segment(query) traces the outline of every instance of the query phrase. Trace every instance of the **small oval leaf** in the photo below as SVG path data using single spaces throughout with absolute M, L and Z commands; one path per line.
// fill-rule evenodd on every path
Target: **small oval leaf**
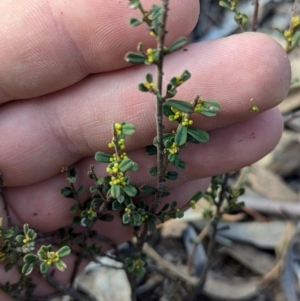
M 112 157 L 112 155 L 101 151 L 99 151 L 95 153 L 94 159 L 98 162 L 106 163 L 110 163 L 111 162 L 110 160 Z
M 175 139 L 175 143 L 179 146 L 181 146 L 185 144 L 187 140 L 187 126 L 182 126 L 180 123 L 179 125 L 176 132 Z
M 142 24 L 143 22 L 142 20 L 134 18 L 131 18 L 129 21 L 130 26 L 135 27 L 136 27 Z
M 129 196 L 132 197 L 136 196 L 136 195 L 138 191 L 139 190 L 135 189 L 137 188 L 131 185 L 125 185 L 123 188 L 124 192 Z
M 135 126 L 133 124 L 129 123 L 122 123 L 122 134 L 127 135 L 132 135 L 135 131 Z
M 114 215 L 108 213 L 106 214 L 102 214 L 99 218 L 99 220 L 106 221 L 108 221 L 109 222 L 114 220 Z
M 114 198 L 118 198 L 121 194 L 121 190 L 119 185 L 112 185 L 110 191 L 112 197 Z
M 203 143 L 208 142 L 209 140 L 209 135 L 206 131 L 194 128 L 188 127 L 187 129 L 187 133 L 197 140 L 198 142 Z
M 171 53 L 181 48 L 185 45 L 186 45 L 188 41 L 187 42 L 187 38 L 183 37 L 181 37 L 174 42 L 168 47 L 168 53 Z
M 180 111 L 186 113 L 192 113 L 193 111 L 193 104 L 190 103 L 185 101 L 171 99 L 169 100 L 162 105 L 165 107 L 171 107 L 175 108 Z
M 140 188 L 140 192 L 143 194 L 148 195 L 155 194 L 157 190 L 156 188 L 149 185 L 145 185 L 147 184 L 143 185 Z
M 143 54 L 131 52 L 129 53 L 125 56 L 125 61 L 126 61 L 133 64 L 143 64 L 147 62 L 147 56 Z
M 178 177 L 178 173 L 174 171 L 175 172 L 167 172 L 166 177 L 167 179 L 172 180 L 176 180 Z
M 62 258 L 69 255 L 71 252 L 71 251 L 70 247 L 66 246 L 64 246 L 60 248 L 57 252 L 57 254 L 58 254 L 60 258 Z

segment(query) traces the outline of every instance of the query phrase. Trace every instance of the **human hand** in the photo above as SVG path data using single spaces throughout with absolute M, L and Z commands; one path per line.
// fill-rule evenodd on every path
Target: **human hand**
M 125 53 L 135 49 L 138 41 L 150 45 L 153 41 L 144 27 L 131 28 L 127 25 L 129 17 L 138 16 L 138 12 L 127 9 L 127 1 L 73 1 L 16 0 L 0 3 L 2 14 L 0 34 L 1 39 L 0 94 L 0 125 L 1 133 L 0 156 L 0 168 L 4 176 L 7 197 L 13 222 L 21 227 L 25 222 L 40 232 L 48 233 L 69 225 L 72 218 L 68 210 L 73 203 L 60 196 L 60 189 L 66 185 L 65 176 L 59 172 L 62 166 L 75 165 L 78 172 L 77 181 L 87 187 L 91 184 L 86 174 L 96 150 L 108 151 L 107 144 L 111 138 L 112 123 L 126 121 L 135 124 L 137 131 L 127 142 L 127 151 L 134 160 L 139 163 L 141 171 L 131 178 L 136 185 L 153 182 L 147 171 L 154 163 L 145 158 L 144 146 L 150 144 L 155 133 L 154 101 L 152 96 L 138 91 L 137 84 L 143 80 L 150 67 L 146 66 L 130 66 L 123 61 Z M 277 109 L 271 109 L 286 97 L 290 82 L 290 66 L 285 53 L 277 43 L 262 34 L 247 33 L 218 40 L 193 44 L 186 47 L 189 51 L 178 51 L 165 59 L 165 79 L 186 69 L 190 71 L 193 77 L 178 90 L 177 98 L 191 101 L 198 94 L 207 99 L 214 99 L 220 102 L 222 110 L 216 118 L 197 117 L 195 125 L 209 131 L 211 139 L 207 144 L 189 146 L 181 153 L 187 167 L 181 174 L 179 180 L 169 185 L 171 192 L 182 205 L 195 191 L 195 187 L 205 190 L 210 176 L 239 169 L 256 161 L 267 153 L 276 145 L 282 130 L 281 116 Z M 199 9 L 197 0 L 172 0 L 170 4 L 167 44 L 179 37 L 189 34 L 197 20 Z M 117 220 L 112 223 L 99 223 L 96 227 L 100 234 L 109 235 L 117 244 L 131 237 L 131 232 Z M 0 271 L 0 283 L 15 282 L 18 276 L 16 271 L 7 272 Z M 57 273 L 58 281 L 67 279 L 72 263 L 70 258 L 66 273 Z M 104 166 L 95 166 L 96 174 L 104 173 Z M 251 111 L 252 104 L 259 106 L 259 115 Z M 38 289 L 39 294 L 46 293 L 45 287 L 41 284 Z M 8 296 L 0 294 L 1 300 L 12 300 Z M 6 217 L 3 209 L 0 216 Z M 153 1 L 148 1 L 149 8 Z

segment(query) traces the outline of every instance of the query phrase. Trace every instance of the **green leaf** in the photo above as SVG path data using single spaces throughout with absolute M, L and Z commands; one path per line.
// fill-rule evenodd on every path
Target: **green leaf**
M 132 226 L 137 227 L 138 227 L 142 224 L 143 220 L 142 222 L 142 216 L 140 214 L 136 213 L 132 215 Z
M 148 230 L 153 234 L 156 233 L 157 229 L 156 227 L 156 223 L 152 220 L 151 219 L 147 219 Z
M 72 221 L 72 225 L 77 226 L 75 225 L 80 225 L 81 221 L 81 217 L 79 216 L 75 216 Z
M 185 214 L 181 211 L 176 211 L 176 218 L 182 218 L 184 215 Z
M 119 165 L 119 170 L 124 173 L 128 171 L 129 170 L 131 170 L 132 166 L 134 163 L 130 158 L 126 158 L 122 160 Z
M 143 92 L 147 92 L 150 90 L 143 84 L 145 83 L 141 83 L 138 85 L 138 89 Z
M 155 167 L 150 168 L 149 173 L 153 176 L 157 176 L 158 171 L 157 166 L 153 166 Z
M 149 156 L 158 154 L 157 153 L 157 149 L 154 145 L 150 145 L 145 148 L 146 152 L 146 154 Z
M 170 162 L 179 170 L 184 170 L 185 168 L 185 162 L 181 161 L 183 160 L 178 159 L 178 160 L 173 161 L 175 162 Z
M 37 233 L 32 229 L 29 229 L 27 232 L 28 237 L 32 239 L 30 240 L 34 240 L 37 236 Z
M 180 77 L 183 82 L 187 81 L 189 78 L 190 80 L 191 74 L 188 70 L 184 70 Z
M 177 205 L 177 201 L 172 201 L 170 204 L 172 211 Z
M 299 44 L 298 43 L 300 39 L 300 32 L 298 29 L 298 32 L 297 30 L 293 36 L 293 41 L 295 44 Z
M 66 270 L 67 266 L 61 259 L 60 261 L 56 262 L 55 263 L 56 268 L 60 271 L 62 272 Z
M 112 155 L 101 151 L 99 151 L 95 153 L 94 159 L 98 162 L 106 163 L 110 163 L 111 162 L 110 160 L 112 157 Z
M 140 192 L 145 195 L 151 195 L 155 194 L 157 190 L 156 188 L 149 185 L 144 184 L 144 186 L 143 184 L 140 188 Z
M 243 195 L 245 193 L 245 189 L 246 188 L 242 187 L 240 188 L 239 189 L 239 196 Z
M 181 48 L 185 45 L 186 45 L 188 41 L 187 40 L 185 37 L 181 37 L 174 42 L 168 47 L 168 53 L 171 53 Z
M 153 81 L 153 79 L 152 74 L 148 73 L 146 75 L 146 79 L 148 83 L 152 83 Z
M 100 177 L 98 177 L 97 180 L 97 184 L 101 186 L 104 185 L 105 181 L 104 178 Z
M 97 197 L 93 198 L 93 199 L 91 203 L 91 206 L 96 207 L 100 206 L 103 202 L 103 200 L 101 198 Z
M 121 194 L 121 190 L 119 185 L 112 185 L 110 191 L 112 197 L 114 198 L 118 198 Z
M 169 163 L 170 162 L 176 162 L 174 161 L 179 160 L 179 156 L 178 153 L 174 154 L 169 153 L 168 156 Z
M 69 198 L 74 198 L 74 195 L 70 187 L 66 187 L 61 189 L 61 193 L 64 197 Z
M 67 179 L 70 184 L 72 184 L 76 183 L 76 177 L 68 177 Z
M 146 209 L 147 206 L 145 201 L 146 200 L 142 199 L 139 201 L 139 205 L 138 203 L 139 208 L 144 209 Z
M 120 202 L 116 200 L 115 199 L 112 203 L 112 209 L 115 210 L 120 210 L 120 209 L 122 206 Z
M 109 222 L 114 220 L 114 215 L 108 213 L 106 214 L 102 214 L 99 218 L 99 220 L 106 221 L 108 221 Z
M 174 115 L 174 112 L 170 109 L 172 108 L 164 105 L 163 106 L 163 114 L 167 117 L 172 116 L 170 115 Z M 170 101 L 169 99 L 168 101 Z
M 31 264 L 29 264 L 25 263 L 22 268 L 22 274 L 26 276 L 30 274 L 31 273 L 33 269 L 33 265 Z
M 143 64 L 147 62 L 147 56 L 143 54 L 132 52 L 128 53 L 125 57 L 125 61 L 126 61 L 133 64 Z
M 47 273 L 49 269 L 49 266 L 44 262 L 43 261 L 40 265 L 40 272 L 43 274 Z
M 25 240 L 25 236 L 20 234 L 21 235 L 17 235 L 15 239 L 18 243 L 22 245 L 23 243 L 24 238 Z
M 172 144 L 173 146 L 173 141 L 169 140 L 164 140 L 163 143 L 164 141 L 164 146 L 167 148 L 171 148 Z
M 71 253 L 71 249 L 67 246 L 64 246 L 60 248 L 57 252 L 60 258 L 66 257 L 67 256 Z
M 216 112 L 220 110 L 221 106 L 220 106 L 219 102 L 212 100 L 204 100 L 202 103 L 203 107 L 211 111 L 212 111 Z
M 8 229 L 3 232 L 3 237 L 4 239 L 8 239 L 12 238 L 15 234 L 14 230 L 11 228 L 12 229 Z
M 180 123 L 179 125 L 176 132 L 175 139 L 175 143 L 180 146 L 184 145 L 185 143 L 186 145 L 187 137 L 187 128 L 189 127 L 185 126 L 182 126 Z
M 77 193 L 77 195 L 81 195 L 84 191 L 84 187 L 82 185 L 78 188 Z
M 129 21 L 130 26 L 135 27 L 136 27 L 142 24 L 143 22 L 142 20 L 134 18 L 130 18 Z
M 219 4 L 221 7 L 231 10 L 231 5 L 230 4 L 225 2 L 226 1 L 220 1 Z
M 174 171 L 175 172 L 167 172 L 166 177 L 167 179 L 172 180 L 176 180 L 178 177 L 178 173 Z
M 29 264 L 29 265 L 33 264 L 38 260 L 38 256 L 35 255 L 31 253 L 30 254 L 26 254 L 23 259 L 24 263 Z
M 133 9 L 137 9 L 138 8 L 140 4 L 139 0 L 129 0 L 129 7 Z
M 198 142 L 203 143 L 208 142 L 209 140 L 209 135 L 206 131 L 190 127 L 187 128 L 187 133 L 197 140 Z
M 135 126 L 133 124 L 129 123 L 122 123 L 122 134 L 126 135 L 130 135 L 134 134 L 135 130 Z
M 214 112 L 207 110 L 205 110 L 205 109 L 201 111 L 200 114 L 208 117 L 215 117 L 217 114 Z
M 162 105 L 165 107 L 171 107 L 175 108 L 181 112 L 188 113 L 192 113 L 193 111 L 193 105 L 191 103 L 184 101 L 171 99 L 169 100 Z
M 169 208 L 170 204 L 168 203 L 166 203 L 163 207 L 160 212 L 165 211 Z
M 90 186 L 90 189 L 89 189 L 91 193 L 97 193 L 98 191 L 97 187 L 95 186 Z
M 198 201 L 203 195 L 202 191 L 198 191 L 189 199 L 191 200 Z
M 123 203 L 125 199 L 124 195 L 121 194 L 121 195 L 117 197 L 117 200 L 120 204 Z
M 71 177 L 76 177 L 76 170 L 74 166 L 73 166 L 69 168 L 68 171 L 68 176 Z
M 123 213 L 122 220 L 123 224 L 129 224 L 131 220 L 131 218 L 126 212 L 124 215 Z
M 137 188 L 131 185 L 125 185 L 123 188 L 124 192 L 129 196 L 132 197 L 136 196 L 136 195 L 138 191 L 139 190 L 135 189 Z

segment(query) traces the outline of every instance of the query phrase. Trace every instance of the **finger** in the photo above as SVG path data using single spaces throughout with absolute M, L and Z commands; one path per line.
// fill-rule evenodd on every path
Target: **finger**
M 203 178 L 239 169 L 256 161 L 270 151 L 277 143 L 280 137 L 282 130 L 282 119 L 278 109 L 273 109 L 249 120 L 240 123 L 236 126 L 232 125 L 221 129 L 215 130 L 211 132 L 211 139 L 208 144 L 194 145 L 190 145 L 182 152 L 182 159 L 186 164 L 186 169 L 179 172 L 180 178 L 176 181 L 168 181 L 168 187 L 172 188 L 180 183 Z M 60 196 L 60 189 L 68 185 L 64 175 L 61 174 L 43 182 L 24 187 L 10 188 L 6 190 L 8 199 L 14 215 L 15 220 L 23 222 L 27 220 L 31 220 L 31 226 L 45 232 L 53 231 L 55 229 L 66 226 L 70 223 L 72 217 L 69 212 L 69 208 L 74 205 L 74 201 Z M 131 181 L 134 185 L 151 184 L 155 186 L 155 178 L 149 175 L 149 168 L 156 165 L 155 158 L 147 157 L 143 151 L 128 152 L 130 157 L 139 164 L 139 171 L 135 172 L 130 175 Z M 95 164 L 91 158 L 82 160 L 77 166 L 77 186 L 84 185 L 86 193 L 93 184 L 93 182 L 85 176 L 90 164 Z M 107 175 L 105 171 L 106 164 L 98 164 L 95 166 L 96 174 L 103 177 Z M 83 194 L 82 199 L 84 200 L 88 198 L 88 194 Z M 49 219 L 56 222 L 49 223 Z
M 8 104 L 0 110 L 0 124 L 2 139 L 0 146 L 0 156 L 1 168 L 7 186 L 19 186 L 37 182 L 48 178 L 58 173 L 62 166 L 70 165 L 84 157 L 93 155 L 96 150 L 107 150 L 107 144 L 111 139 L 112 123 L 125 121 L 134 123 L 137 129 L 136 134 L 128 139 L 128 150 L 140 148 L 151 143 L 155 134 L 153 94 L 138 92 L 135 86 L 144 80 L 145 73 L 149 71 L 149 67 L 140 66 L 104 75 L 91 76 L 77 85 L 43 98 Z M 250 111 L 253 105 L 257 105 L 260 113 L 278 104 L 288 93 L 290 81 L 290 66 L 284 51 L 275 41 L 261 34 L 243 34 L 220 40 L 190 45 L 187 51 L 176 53 L 166 58 L 165 73 L 173 76 L 182 73 L 183 67 L 177 62 L 184 62 L 185 67 L 192 72 L 192 79 L 180 87 L 176 98 L 192 101 L 198 93 L 205 99 L 215 99 L 221 103 L 222 110 L 216 118 L 199 117 L 195 118 L 195 126 L 203 129 L 210 130 L 238 122 L 254 116 L 258 113 Z M 166 122 L 169 130 L 171 124 Z
M 152 39 L 144 26 L 131 29 L 127 22 L 130 17 L 140 17 L 138 11 L 128 8 L 128 1 L 121 1 L 117 2 L 105 0 L 100 1 L 70 0 L 65 1 L 55 0 L 50 1 L 14 0 L 12 1 L 0 1 L 0 10 L 4 13 L 0 22 L 0 37 L 1 41 L 0 54 L 1 61 L 0 72 L 0 103 L 15 99 L 34 97 L 62 89 L 77 82 L 89 74 L 118 69 L 126 66 L 124 59 L 124 54 L 129 51 L 135 49 L 138 42 L 144 41 L 147 47 Z M 199 1 L 193 0 L 179 1 L 181 0 L 170 1 L 170 12 L 168 22 L 168 28 L 172 29 L 167 36 L 167 44 L 179 37 L 188 35 L 197 22 L 199 11 Z M 144 1 L 147 9 L 159 1 Z

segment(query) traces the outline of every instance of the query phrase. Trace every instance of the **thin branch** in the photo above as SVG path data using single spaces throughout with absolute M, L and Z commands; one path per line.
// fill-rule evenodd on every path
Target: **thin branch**
M 211 222 L 211 226 L 212 232 L 208 248 L 207 254 L 208 258 L 205 266 L 201 275 L 199 279 L 199 288 L 201 288 L 202 289 L 205 283 L 206 277 L 208 272 L 211 265 L 212 258 L 215 245 L 215 239 L 217 232 L 217 226 L 222 213 L 221 210 L 222 205 L 225 199 L 225 195 L 227 182 L 229 177 L 229 174 L 223 174 L 222 176 L 221 187 L 217 202 L 215 200 L 216 206 L 216 212 L 214 217 L 212 221 Z
M 84 295 L 76 290 L 76 289 L 72 287 L 68 287 L 58 282 L 53 276 L 48 273 L 43 275 L 44 278 L 47 282 L 49 284 L 53 287 L 60 292 L 73 298 L 76 300 L 81 301 L 95 301 L 97 300 L 93 297 Z
M 165 100 L 162 96 L 163 74 L 164 47 L 164 43 L 166 34 L 166 23 L 168 11 L 168 0 L 163 0 L 163 10 L 162 17 L 159 34 L 157 38 L 157 49 L 159 53 L 159 56 L 157 64 L 157 73 L 158 71 L 157 80 L 157 90 L 156 113 L 156 121 L 157 143 L 157 166 L 158 170 L 157 181 L 157 186 L 158 192 L 155 197 L 155 200 L 153 204 L 152 211 L 155 212 L 160 203 L 162 194 L 164 189 L 165 178 L 164 157 L 163 132 L 164 128 L 163 119 L 163 111 L 162 107 Z
M 255 32 L 257 31 L 258 17 L 258 16 L 259 0 L 254 0 L 254 8 L 252 20 L 252 31 Z

